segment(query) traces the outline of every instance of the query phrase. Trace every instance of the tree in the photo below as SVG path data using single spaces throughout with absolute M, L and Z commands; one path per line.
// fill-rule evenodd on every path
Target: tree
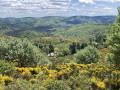
M 69 51 L 70 49 L 71 54 L 75 54 L 76 52 L 76 45 L 73 41 L 72 45 L 69 46 Z
M 54 52 L 54 48 L 53 45 L 50 44 L 49 47 L 49 53 Z
M 99 61 L 100 60 L 100 56 L 99 52 L 95 47 L 91 46 L 87 46 L 87 47 L 83 49 L 75 54 L 75 62 L 79 64 L 86 64 L 95 63 Z
M 116 21 L 115 21 L 111 27 L 111 29 L 107 31 L 106 38 L 107 36 L 107 44 L 108 44 L 110 49 L 110 53 L 108 54 L 107 59 L 109 61 L 117 66 L 120 64 L 120 7 L 118 7 L 118 17 Z
M 77 49 L 80 50 L 80 48 L 81 48 L 79 43 L 77 43 Z
M 68 50 L 67 48 L 62 51 L 62 52 L 64 56 L 70 55 L 70 53 L 69 48 Z
M 82 43 L 81 45 L 81 49 L 85 49 L 83 48 L 87 47 L 87 43 Z
M 36 64 L 38 63 L 41 64 L 49 63 L 49 61 L 46 56 L 42 53 L 42 51 L 31 42 L 26 39 L 11 38 L 7 39 L 1 38 L 0 41 L 0 59 L 3 60 L 12 61 L 16 59 L 18 59 L 18 65 L 20 66 L 24 66 Z

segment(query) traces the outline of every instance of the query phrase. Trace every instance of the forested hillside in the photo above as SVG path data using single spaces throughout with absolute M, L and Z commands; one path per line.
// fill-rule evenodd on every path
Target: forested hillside
M 0 18 L 0 33 L 3 34 L 18 37 L 36 38 L 37 37 L 68 37 L 72 34 L 71 38 L 83 39 L 87 39 L 92 36 L 95 36 L 96 33 L 101 33 L 105 31 L 108 27 L 108 24 L 110 24 L 114 22 L 116 18 L 116 16 L 96 16 L 92 17 L 86 16 L 82 16 L 64 17 L 52 17 L 48 16 L 50 17 L 40 17 L 42 18 L 36 17 L 35 19 L 35 17 L 17 18 Z M 85 33 L 89 36 L 87 38 L 83 37 Z M 79 31 L 80 32 L 81 32 L 80 36 L 78 36 Z M 76 33 L 77 31 L 78 33 Z M 86 33 L 84 32 L 88 32 Z M 81 25 L 78 25 L 79 24 Z

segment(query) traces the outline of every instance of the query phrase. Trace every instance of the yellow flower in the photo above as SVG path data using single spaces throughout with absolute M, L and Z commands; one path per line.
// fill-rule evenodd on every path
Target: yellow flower
M 13 78 L 11 77 L 5 76 L 4 75 L 2 79 L 5 85 L 7 85 L 11 82 L 13 82 Z
M 80 67 L 86 67 L 88 66 L 84 64 L 80 64 Z
M 109 82 L 108 78 L 106 78 L 102 81 L 106 83 Z
M 34 83 L 38 82 L 37 81 L 37 80 L 33 78 L 29 80 L 29 82 Z
M 86 70 L 79 70 L 79 73 L 82 74 L 87 74 L 90 73 Z
M 39 90 L 48 90 L 44 87 L 39 87 Z
M 18 59 L 14 59 L 16 60 L 13 60 L 13 62 L 17 62 L 21 60 Z
M 105 83 L 103 82 L 99 82 L 97 85 L 99 88 L 104 89 L 106 88 Z
M 4 85 L 4 80 L 2 75 L 0 73 L 0 83 L 3 83 Z
M 13 82 L 13 78 L 12 77 L 4 76 L 3 77 L 4 81 L 11 82 Z
M 16 67 L 16 70 L 21 72 L 25 70 L 25 68 L 22 68 Z
M 94 75 L 91 80 L 92 83 L 96 83 L 97 80 L 96 79 Z
M 30 71 L 28 70 L 24 70 L 21 75 L 23 76 L 30 75 L 31 75 Z

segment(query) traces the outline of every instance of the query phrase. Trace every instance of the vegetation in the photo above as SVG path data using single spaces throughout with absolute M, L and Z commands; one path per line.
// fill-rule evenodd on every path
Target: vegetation
M 4 61 L 6 60 L 0 60 L 0 74 L 5 75 L 9 75 L 9 76 L 15 73 L 15 63 Z
M 44 64 L 49 62 L 48 60 L 41 51 L 40 49 L 35 46 L 29 41 L 25 39 L 10 38 L 8 39 L 0 39 L 0 59 L 3 60 L 11 61 L 17 59 L 18 65 L 19 66 L 33 65 L 33 63 L 36 64 L 39 62 L 40 64 Z
M 111 16 L 97 17 L 81 17 L 77 16 L 73 17 L 55 17 L 33 18 L 29 17 L 25 18 L 0 18 L 0 31 L 3 34 L 13 35 L 11 36 L 0 35 L 0 90 L 120 90 L 120 68 L 119 70 L 120 63 L 120 31 L 119 33 L 120 25 L 120 8 L 118 8 L 119 13 L 118 18 L 112 25 L 110 30 L 108 29 L 107 35 L 103 34 L 108 27 L 108 23 L 112 23 L 115 17 Z M 48 36 L 60 36 L 58 37 L 46 37 Z M 62 38 L 67 36 L 72 35 L 68 38 Z M 93 37 L 90 35 L 94 35 Z M 16 36 L 18 37 L 11 37 Z M 23 38 L 16 38 L 21 37 Z
M 83 64 L 97 63 L 100 59 L 100 55 L 98 50 L 94 47 L 91 46 L 87 46 L 86 48 L 82 50 L 75 54 L 75 59 L 76 63 Z
M 98 34 L 103 35 L 104 35 L 105 31 L 109 28 L 109 24 L 77 24 L 79 25 L 75 25 L 71 27 L 67 30 L 63 30 L 65 31 L 55 33 L 56 36 L 67 38 L 75 38 L 83 40 L 89 40 L 89 38 L 95 38 L 96 34 L 100 33 Z
M 109 61 L 117 66 L 119 66 L 120 62 L 120 29 L 119 31 L 120 27 L 120 6 L 118 9 L 119 15 L 118 13 L 118 18 L 113 24 L 113 26 L 112 26 L 110 31 L 108 31 L 107 36 L 107 41 L 110 46 L 109 45 L 110 49 L 110 53 L 108 55 L 108 59 Z
M 17 18 L 0 18 L 0 33 L 3 34 L 18 37 L 30 38 L 45 37 L 53 37 L 74 38 L 88 40 L 91 36 L 92 38 L 94 37 L 96 33 L 100 32 L 100 33 L 104 34 L 104 33 L 107 27 L 108 29 L 108 24 L 109 24 L 113 23 L 116 17 L 114 16 L 97 16 L 93 17 L 85 16 L 76 16 L 72 17 L 43 17 L 39 18 L 35 17 Z

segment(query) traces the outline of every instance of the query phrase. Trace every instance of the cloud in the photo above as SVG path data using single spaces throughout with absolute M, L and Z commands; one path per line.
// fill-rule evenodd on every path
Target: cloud
M 32 16 L 36 16 L 53 15 L 71 15 L 75 14 L 76 16 L 76 14 L 83 15 L 95 15 L 103 13 L 107 10 L 108 10 L 107 14 L 112 14 L 109 12 L 114 12 L 113 10 L 115 10 L 117 6 L 118 5 L 119 5 L 120 0 L 0 0 L 0 14 L 1 12 L 0 16 L 25 16 L 29 15 Z M 118 11 L 114 11 L 116 12 Z M 107 4 L 108 3 L 110 4 Z
M 80 3 L 93 4 L 97 3 L 96 2 L 96 1 L 103 2 L 120 2 L 120 0 L 79 0 Z
M 102 9 L 111 10 L 113 8 L 105 7 Z
M 120 2 L 120 0 L 94 0 L 96 1 L 100 1 L 111 2 Z
M 45 12 L 50 13 L 52 12 L 67 11 L 69 4 L 71 1 L 72 0 L 0 0 L 0 7 L 2 10 L 1 9 L 0 13 L 6 13 L 6 11 L 9 12 L 17 13 L 21 13 L 23 10 L 23 14 L 24 12 L 28 12 L 28 13 L 41 11 L 42 12 L 43 10 L 43 14 Z
M 94 1 L 92 0 L 79 0 L 80 3 L 92 4 L 94 4 Z

